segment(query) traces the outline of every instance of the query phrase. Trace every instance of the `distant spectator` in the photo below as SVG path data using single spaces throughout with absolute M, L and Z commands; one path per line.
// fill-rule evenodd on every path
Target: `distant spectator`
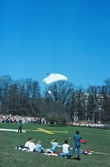
M 18 132 L 22 133 L 22 127 L 23 125 L 21 120 L 19 120 L 18 127 Z

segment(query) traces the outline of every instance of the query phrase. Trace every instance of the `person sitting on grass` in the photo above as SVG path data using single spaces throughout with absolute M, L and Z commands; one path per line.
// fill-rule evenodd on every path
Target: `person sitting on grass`
M 29 146 L 30 142 L 34 139 L 30 138 L 29 138 L 27 142 L 25 144 L 24 148 L 29 149 Z
M 16 149 L 22 150 L 21 149 L 24 151 L 24 150 L 28 150 L 29 149 L 29 145 L 32 139 L 33 138 L 29 138 L 25 144 L 26 145 L 21 145 L 15 148 Z
M 62 151 L 59 155 L 59 156 L 63 156 L 63 157 L 68 155 L 70 148 L 69 143 L 68 145 L 68 140 L 65 140 L 63 145 L 62 146 Z
M 46 152 L 49 153 L 55 153 L 56 149 L 58 146 L 57 139 L 53 139 L 51 142 L 52 147 L 50 149 L 46 149 Z
M 36 145 L 35 150 L 37 152 L 41 153 L 45 152 L 45 149 L 43 148 L 41 144 L 41 140 L 39 140 Z
M 35 144 L 35 140 L 33 139 L 31 140 L 30 141 L 29 146 L 29 150 L 27 150 L 32 152 L 35 151 L 36 145 Z

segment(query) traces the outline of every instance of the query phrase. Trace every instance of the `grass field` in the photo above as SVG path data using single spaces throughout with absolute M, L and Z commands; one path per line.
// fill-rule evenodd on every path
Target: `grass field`
M 0 167 L 67 167 L 98 167 L 108 167 L 110 166 L 110 130 L 97 129 L 91 128 L 76 127 L 68 126 L 58 126 L 50 125 L 30 124 L 24 124 L 23 126 L 23 130 L 26 130 L 26 133 L 21 133 L 5 131 L 0 131 Z M 16 150 L 15 147 L 21 145 L 23 145 L 27 140 L 27 139 L 31 137 L 35 139 L 35 144 L 39 140 L 41 140 L 44 148 L 50 148 L 51 144 L 50 143 L 52 139 L 57 138 L 59 144 L 62 145 L 65 139 L 69 140 L 69 145 L 72 146 L 73 140 L 74 139 L 70 139 L 74 134 L 76 130 L 79 130 L 81 135 L 82 135 L 83 139 L 87 140 L 87 144 L 81 144 L 81 150 L 91 150 L 97 152 L 101 152 L 99 153 L 92 153 L 92 155 L 87 155 L 81 154 L 81 159 L 82 160 L 78 161 L 73 158 L 77 156 L 76 151 L 75 153 L 71 159 L 67 159 L 63 157 L 49 156 L 42 153 L 30 152 L 25 152 L 20 150 Z M 17 129 L 17 124 L 11 123 L 0 123 L 0 128 L 15 129 Z M 48 131 L 54 132 L 52 133 L 54 134 L 49 134 L 41 131 L 37 131 L 36 132 L 37 128 L 42 128 Z M 57 151 L 61 151 L 61 148 L 58 148 Z M 104 153 L 108 153 L 109 155 L 103 154 Z

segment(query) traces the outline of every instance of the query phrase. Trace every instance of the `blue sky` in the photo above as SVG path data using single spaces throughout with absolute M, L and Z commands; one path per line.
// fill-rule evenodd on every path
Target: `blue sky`
M 64 75 L 68 78 L 70 82 L 77 86 L 81 85 L 86 88 L 90 85 L 102 85 L 107 78 L 110 78 L 110 0 L 1 0 L 0 3 L 0 76 L 5 75 L 10 75 L 12 79 L 22 79 L 31 78 L 37 80 L 42 88 L 43 89 L 44 85 L 42 81 L 46 76 L 46 72 L 50 73 L 59 73 Z

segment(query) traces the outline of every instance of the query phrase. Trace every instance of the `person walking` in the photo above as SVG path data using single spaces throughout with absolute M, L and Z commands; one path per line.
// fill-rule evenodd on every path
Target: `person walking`
M 77 158 L 75 159 L 80 160 L 80 139 L 82 139 L 82 137 L 79 133 L 79 131 L 76 131 L 76 134 L 73 136 L 74 142 L 72 149 L 67 156 L 67 157 L 69 160 L 74 153 L 76 148 L 77 148 Z

